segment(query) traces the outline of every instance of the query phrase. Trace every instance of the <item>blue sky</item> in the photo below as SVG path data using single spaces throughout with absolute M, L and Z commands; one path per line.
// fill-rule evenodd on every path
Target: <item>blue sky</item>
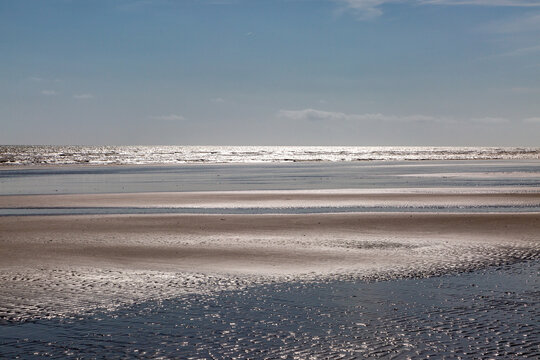
M 0 0 L 0 144 L 19 144 L 332 145 L 453 145 L 540 146 L 540 0 L 168 0 L 67 0 L 19 1 Z

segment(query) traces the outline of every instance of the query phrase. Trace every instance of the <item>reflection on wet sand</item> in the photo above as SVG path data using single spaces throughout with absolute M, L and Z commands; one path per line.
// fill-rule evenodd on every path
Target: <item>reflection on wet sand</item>
M 3 255 L 1 278 L 3 291 L 0 311 L 4 319 L 20 320 L 43 316 L 56 316 L 154 299 L 165 299 L 188 293 L 206 293 L 222 289 L 241 288 L 270 281 L 338 279 L 387 279 L 444 274 L 450 272 L 478 269 L 487 266 L 538 258 L 540 254 L 540 215 L 536 213 L 467 214 L 403 213 L 349 213 L 343 214 L 263 215 L 127 215 L 0 217 L 2 230 L 0 237 Z
M 450 358 L 538 357 L 540 306 L 538 302 L 538 263 L 540 259 L 540 194 L 536 177 L 472 177 L 474 173 L 450 178 L 395 175 L 430 173 L 485 171 L 538 172 L 538 161 L 522 162 L 479 162 L 327 164 L 164 167 L 53 167 L 1 171 L 0 207 L 9 216 L 0 216 L 0 354 L 9 358 L 26 355 L 65 357 L 121 357 L 292 358 L 425 357 L 443 355 Z

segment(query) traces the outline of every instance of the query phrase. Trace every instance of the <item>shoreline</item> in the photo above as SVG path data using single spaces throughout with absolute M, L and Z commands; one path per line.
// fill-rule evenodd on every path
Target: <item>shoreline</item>
M 369 163 L 378 164 L 387 164 L 406 163 L 405 167 L 415 162 L 426 165 L 425 164 L 431 162 L 435 164 L 448 163 L 445 165 L 465 165 L 465 163 L 473 163 L 470 165 L 477 165 L 482 162 L 489 164 L 514 162 L 521 163 L 540 163 L 540 157 L 532 158 L 487 158 L 420 158 L 364 159 L 343 160 L 303 159 L 278 160 L 244 161 L 204 161 L 196 160 L 181 162 L 172 162 L 126 163 L 92 163 L 86 162 L 60 163 L 30 164 L 16 164 L 0 163 L 0 172 L 3 170 L 34 170 L 56 168 L 79 168 L 118 167 L 122 168 L 129 167 L 171 167 L 194 166 L 222 166 L 226 165 L 237 166 L 247 166 L 276 165 L 321 164 L 325 165 L 338 164 L 365 164 Z M 461 147 L 453 147 L 458 149 Z

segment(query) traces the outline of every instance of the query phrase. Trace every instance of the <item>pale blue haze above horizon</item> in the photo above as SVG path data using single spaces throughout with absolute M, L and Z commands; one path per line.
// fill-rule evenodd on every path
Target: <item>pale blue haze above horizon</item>
M 159 0 L 70 0 L 18 1 L 0 0 L 0 144 L 57 144 L 284 145 L 325 145 L 540 146 L 540 0 Z

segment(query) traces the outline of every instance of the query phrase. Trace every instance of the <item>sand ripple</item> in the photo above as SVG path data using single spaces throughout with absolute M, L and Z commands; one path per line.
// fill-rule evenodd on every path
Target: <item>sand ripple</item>
M 44 320 L 12 326 L 0 327 L 4 355 L 13 358 L 21 354 L 26 358 L 61 357 L 76 358 L 81 357 L 134 358 L 186 358 L 335 359 L 382 358 L 386 359 L 427 358 L 449 359 L 464 358 L 538 358 L 540 351 L 539 261 L 480 271 L 439 277 L 370 283 L 341 281 L 320 283 L 291 282 L 256 286 L 243 291 L 221 291 L 213 295 L 193 294 L 166 301 L 150 301 L 109 313 L 100 313 L 79 319 Z
M 350 280 L 378 281 L 405 278 L 419 278 L 471 271 L 495 265 L 509 264 L 529 260 L 540 259 L 540 246 L 535 243 L 515 245 L 461 246 L 446 244 L 431 245 L 402 242 L 383 242 L 337 240 L 334 244 L 319 244 L 331 258 L 349 257 L 349 261 L 336 264 L 331 260 L 329 265 L 323 262 L 301 271 L 293 267 L 291 271 L 240 273 L 236 272 L 222 273 L 215 271 L 210 272 L 137 270 L 112 267 L 99 268 L 80 266 L 41 267 L 36 269 L 20 267 L 0 272 L 0 319 L 5 322 L 16 322 L 39 318 L 74 317 L 104 309 L 109 311 L 144 301 L 170 299 L 189 294 L 214 294 L 226 290 L 239 290 L 267 283 L 299 281 L 309 283 Z M 367 264 L 359 261 L 370 256 L 388 258 L 396 261 L 381 261 Z
M 110 310 L 149 300 L 166 300 L 189 294 L 206 294 L 242 289 L 266 283 L 300 281 L 307 283 L 347 280 L 377 281 L 404 278 L 421 278 L 471 271 L 493 266 L 540 259 L 540 214 L 490 214 L 351 213 L 347 214 L 273 215 L 152 215 L 0 217 L 0 248 L 2 259 L 0 266 L 0 319 L 9 322 L 44 318 L 77 316 L 105 309 Z

